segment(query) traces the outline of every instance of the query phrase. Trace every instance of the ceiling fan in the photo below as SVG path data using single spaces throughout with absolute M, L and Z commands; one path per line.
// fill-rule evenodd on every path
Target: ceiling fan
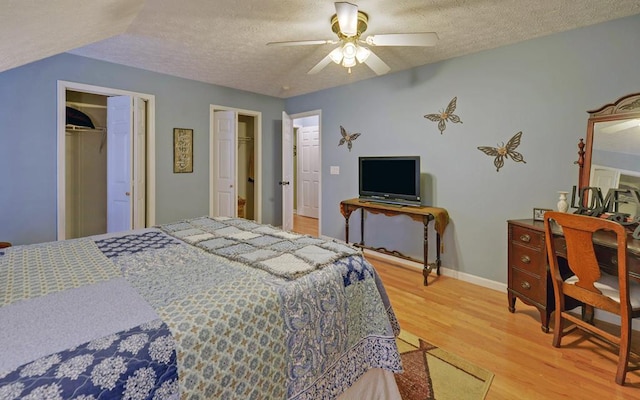
M 340 44 L 335 48 L 309 71 L 308 74 L 316 74 L 332 62 L 340 64 L 351 72 L 351 68 L 360 63 L 364 63 L 378 75 L 383 75 L 390 71 L 390 67 L 366 46 L 434 46 L 439 38 L 435 32 L 412 33 L 381 34 L 367 36 L 364 40 L 360 37 L 366 30 L 368 26 L 368 14 L 358 10 L 357 5 L 346 2 L 335 2 L 336 14 L 331 17 L 331 29 L 337 36 L 339 40 L 314 40 L 270 42 L 266 45 L 278 46 L 318 45 L 327 44 Z

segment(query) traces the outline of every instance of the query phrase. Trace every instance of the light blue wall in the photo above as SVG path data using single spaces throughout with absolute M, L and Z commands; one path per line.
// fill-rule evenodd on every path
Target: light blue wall
M 160 223 L 208 214 L 209 181 L 209 109 L 211 104 L 220 105 L 262 112 L 263 154 L 263 222 L 278 224 L 282 218 L 278 182 L 281 154 L 281 113 L 284 108 L 284 100 L 231 89 L 67 54 L 63 54 L 10 70 L 0 74 L 0 196 L 0 240 L 21 244 L 56 240 L 56 153 L 57 81 L 62 80 L 156 95 L 156 197 L 157 205 L 156 222 Z M 174 127 L 190 128 L 194 129 L 194 172 L 190 174 L 172 174 L 172 136 Z
M 322 109 L 322 234 L 344 239 L 344 221 L 339 212 L 339 201 L 358 195 L 357 156 L 382 155 L 420 155 L 426 186 L 423 190 L 424 203 L 446 208 L 452 219 L 444 237 L 443 266 L 499 282 L 506 282 L 507 238 L 507 219 L 531 218 L 533 207 L 555 208 L 559 191 L 569 191 L 578 181 L 577 141 L 586 135 L 587 112 L 627 94 L 640 91 L 640 15 L 474 54 L 311 94 L 288 99 L 285 107 L 290 114 Z M 366 219 L 365 237 L 367 244 L 395 249 L 417 257 L 421 256 L 422 225 L 403 217 L 372 216 Z M 493 165 L 493 159 L 478 150 L 477 146 L 495 146 L 507 141 L 519 131 L 523 132 L 521 145 L 516 149 L 523 154 L 526 164 L 508 160 L 498 173 Z M 457 99 L 457 112 L 463 124 L 448 124 L 442 136 L 434 123 L 425 119 L 422 115 L 441 111 L 455 95 Z M 361 132 L 350 153 L 345 146 L 338 146 L 341 124 L 350 132 Z M 359 213 L 352 214 L 351 241 L 359 239 Z M 330 166 L 340 166 L 340 175 L 329 175 Z M 347 73 L 336 68 L 326 68 L 322 73 Z M 434 244 L 431 240 L 431 259 L 434 254 Z

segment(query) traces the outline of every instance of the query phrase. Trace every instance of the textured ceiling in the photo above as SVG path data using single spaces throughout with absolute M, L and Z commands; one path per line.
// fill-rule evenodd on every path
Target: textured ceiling
M 0 54 L 9 61 L 0 63 L 0 71 L 63 51 L 79 55 L 243 90 L 284 98 L 346 84 L 376 76 L 366 65 L 357 65 L 349 75 L 345 69 L 332 63 L 315 76 L 306 73 L 336 45 L 281 47 L 266 46 L 266 42 L 291 40 L 336 39 L 330 28 L 330 18 L 335 13 L 334 2 L 325 0 L 145 0 L 137 13 L 141 0 L 94 0 L 80 2 L 69 0 L 5 0 L 0 18 Z M 389 33 L 436 32 L 440 39 L 435 47 L 379 47 L 371 49 L 391 67 L 391 73 L 479 51 L 640 13 L 640 0 L 362 0 L 353 2 L 369 15 L 369 27 L 364 35 Z
M 77 0 L 1 0 L 0 13 L 0 72 L 79 47 L 124 33 L 139 13 L 144 0 L 91 0 L 90 6 L 79 6 Z

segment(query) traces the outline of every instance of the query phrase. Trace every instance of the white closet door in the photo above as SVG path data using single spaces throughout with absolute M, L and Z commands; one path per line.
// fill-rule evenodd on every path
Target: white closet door
M 214 216 L 235 217 L 237 212 L 236 169 L 236 146 L 237 124 L 237 114 L 233 111 L 214 111 L 214 150 L 215 164 L 213 182 L 215 195 L 214 212 Z
M 132 154 L 133 124 L 132 117 L 133 111 L 132 96 L 115 96 L 107 98 L 107 132 L 108 136 L 107 145 L 107 232 L 116 232 L 132 229 L 132 203 L 131 199 L 132 185 Z

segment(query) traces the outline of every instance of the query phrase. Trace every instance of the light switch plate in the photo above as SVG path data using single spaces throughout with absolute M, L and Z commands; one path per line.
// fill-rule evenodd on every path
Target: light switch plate
M 330 169 L 330 174 L 333 175 L 339 175 L 340 171 L 340 170 L 339 166 L 331 166 Z

